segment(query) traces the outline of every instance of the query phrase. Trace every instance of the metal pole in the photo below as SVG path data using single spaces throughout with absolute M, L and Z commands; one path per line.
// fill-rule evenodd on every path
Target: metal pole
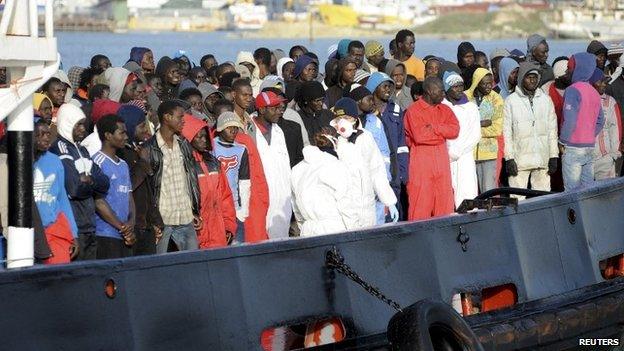
M 32 220 L 33 182 L 32 176 L 33 150 L 33 112 L 31 100 L 27 99 L 23 102 L 13 111 L 8 115 L 8 155 L 9 187 L 11 194 L 9 198 L 9 210 L 7 244 L 7 268 L 14 268 L 30 266 L 34 265 L 34 233 Z M 24 69 L 16 68 L 11 68 L 12 73 Z M 16 76 L 11 73 L 11 77 Z

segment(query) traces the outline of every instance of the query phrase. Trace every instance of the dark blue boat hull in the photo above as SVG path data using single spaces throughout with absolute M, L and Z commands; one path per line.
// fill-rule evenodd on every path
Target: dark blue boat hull
M 325 253 L 336 246 L 351 267 L 390 298 L 405 306 L 425 298 L 450 302 L 453 294 L 508 283 L 516 284 L 519 303 L 542 299 L 603 282 L 598 261 L 624 252 L 624 179 L 618 179 L 578 192 L 545 196 L 522 202 L 517 209 L 505 208 L 404 224 L 388 225 L 369 230 L 310 238 L 301 238 L 231 248 L 82 263 L 60 266 L 42 266 L 0 273 L 0 329 L 3 337 L 2 349 L 39 350 L 260 350 L 260 336 L 264 328 L 316 319 L 322 316 L 340 316 L 349 328 L 349 338 L 382 334 L 395 311 L 340 274 L 330 280 L 325 264 Z M 105 296 L 105 284 L 110 278 L 117 284 L 116 296 L 112 299 Z M 461 229 L 469 238 L 464 251 L 457 239 Z

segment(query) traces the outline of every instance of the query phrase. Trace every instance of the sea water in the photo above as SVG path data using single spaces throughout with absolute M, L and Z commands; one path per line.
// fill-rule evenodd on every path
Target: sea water
M 173 56 L 177 50 L 184 50 L 192 61 L 197 64 L 204 54 L 213 54 L 219 62 L 234 61 L 239 51 L 253 51 L 260 47 L 266 47 L 272 50 L 280 48 L 286 52 L 294 45 L 303 45 L 319 56 L 322 66 L 326 60 L 328 48 L 333 44 L 337 44 L 341 38 L 320 38 L 312 41 L 308 39 L 244 38 L 234 32 L 214 32 L 198 33 L 164 32 L 160 33 L 132 32 L 122 34 L 103 32 L 57 32 L 58 46 L 63 66 L 66 71 L 73 66 L 88 67 L 90 58 L 96 54 L 103 54 L 109 57 L 114 66 L 121 66 L 128 60 L 130 50 L 134 45 L 151 48 L 157 59 L 166 55 Z M 456 63 L 457 47 L 461 40 L 451 40 L 428 38 L 421 38 L 417 35 L 415 52 L 417 56 L 435 55 Z M 589 41 L 549 40 L 550 52 L 548 62 L 559 56 L 568 56 L 577 52 L 585 51 Z M 518 49 L 526 52 L 526 39 L 497 39 L 495 40 L 471 40 L 475 47 L 489 55 L 494 48 Z M 371 38 L 380 41 L 386 49 L 392 37 L 367 38 L 363 37 L 356 38 L 364 43 Z

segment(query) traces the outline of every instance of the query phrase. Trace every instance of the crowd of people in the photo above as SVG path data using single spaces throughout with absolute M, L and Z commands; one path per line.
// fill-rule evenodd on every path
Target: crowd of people
M 234 61 L 220 62 L 210 53 L 194 64 L 182 50 L 156 61 L 150 48 L 133 47 L 124 67 L 113 67 L 108 57 L 95 54 L 87 67 L 71 67 L 66 73 L 60 70 L 33 97 L 34 127 L 34 182 L 36 258 L 45 264 L 220 247 L 291 237 L 323 235 L 400 221 L 411 221 L 452 214 L 462 201 L 501 186 L 558 191 L 578 189 L 598 180 L 620 176 L 622 165 L 622 138 L 620 106 L 624 103 L 623 46 L 592 41 L 584 52 L 549 60 L 547 39 L 536 34 L 528 37 L 526 50 L 497 48 L 488 56 L 468 42 L 459 43 L 456 59 L 431 55 L 421 58 L 414 56 L 415 34 L 401 29 L 387 49 L 379 42 L 344 39 L 329 48 L 322 68 L 320 56 L 297 44 L 287 52 L 261 47 L 252 52 L 240 52 Z M 6 125 L 0 124 L 1 152 L 6 153 Z M 0 179 L 6 179 L 6 157 L 1 160 Z

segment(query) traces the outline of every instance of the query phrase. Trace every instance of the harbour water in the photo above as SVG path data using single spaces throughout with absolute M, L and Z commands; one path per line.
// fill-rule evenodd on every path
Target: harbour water
M 310 42 L 307 38 L 295 39 L 278 39 L 274 38 L 258 39 L 241 38 L 232 32 L 183 33 L 179 32 L 148 33 L 144 32 L 133 32 L 121 34 L 104 32 L 57 32 L 58 46 L 64 69 L 68 69 L 72 66 L 87 66 L 91 57 L 96 54 L 104 54 L 110 58 L 114 66 L 121 66 L 127 61 L 131 46 L 142 46 L 151 48 L 156 58 L 166 55 L 172 55 L 179 49 L 185 50 L 192 61 L 197 63 L 204 54 L 213 53 L 219 61 L 235 60 L 238 51 L 252 51 L 259 47 L 274 49 L 280 48 L 286 51 L 293 45 L 300 44 L 305 46 L 320 57 L 322 65 L 325 60 L 328 47 L 338 42 L 341 38 L 319 38 Z M 430 38 L 419 38 L 417 33 L 415 54 L 421 57 L 431 54 L 456 62 L 456 52 L 459 41 Z M 499 47 L 526 51 L 526 39 L 498 39 L 496 40 L 471 40 L 477 49 L 489 54 L 492 49 Z M 549 40 L 550 48 L 550 61 L 559 56 L 572 54 L 586 49 L 589 41 Z M 387 47 L 392 37 L 374 37 Z M 365 43 L 369 38 L 355 38 Z

